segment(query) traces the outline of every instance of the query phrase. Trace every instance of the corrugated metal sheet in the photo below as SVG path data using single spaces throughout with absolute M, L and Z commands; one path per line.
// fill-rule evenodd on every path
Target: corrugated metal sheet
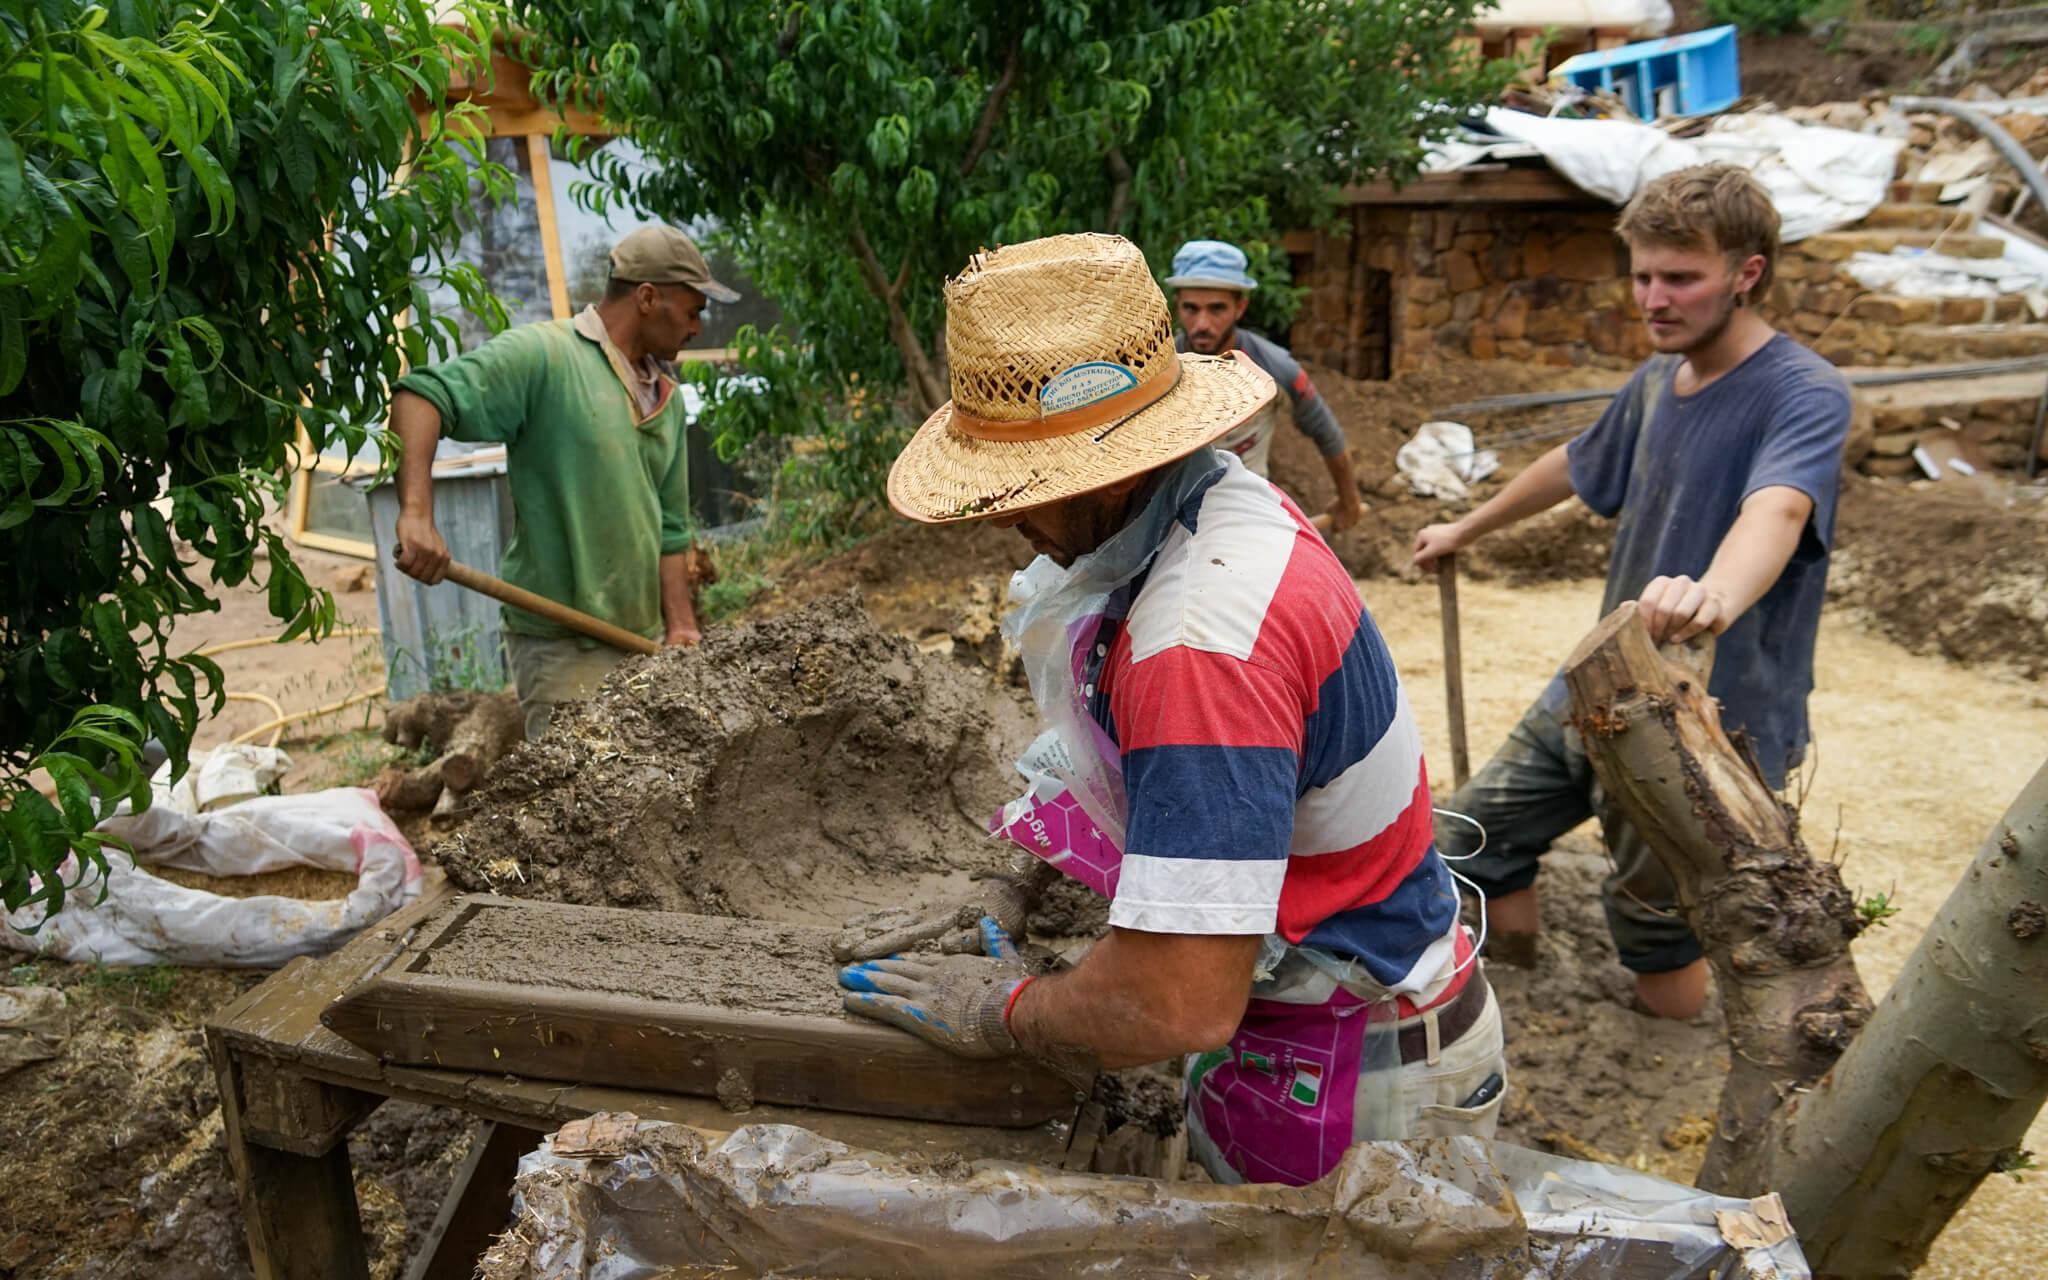
M 397 701 L 431 691 L 458 688 L 502 689 L 508 681 L 499 603 L 447 581 L 429 588 L 401 573 L 393 560 L 398 503 L 395 485 L 385 481 L 369 488 L 367 496 L 375 547 L 376 582 L 389 697 Z M 434 477 L 434 517 L 454 559 L 494 574 L 513 531 L 513 503 L 502 462 Z

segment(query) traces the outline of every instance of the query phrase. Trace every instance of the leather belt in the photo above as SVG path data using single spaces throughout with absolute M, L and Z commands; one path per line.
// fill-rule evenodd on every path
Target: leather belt
M 1453 1043 L 1476 1023 L 1485 1009 L 1490 989 L 1483 972 L 1475 964 L 1474 971 L 1459 994 L 1450 1001 L 1417 1015 L 1414 1023 L 1398 1028 L 1400 1061 L 1404 1064 L 1426 1061 L 1429 1049 L 1428 1027 L 1423 1019 L 1433 1012 L 1437 1020 L 1439 1050 Z

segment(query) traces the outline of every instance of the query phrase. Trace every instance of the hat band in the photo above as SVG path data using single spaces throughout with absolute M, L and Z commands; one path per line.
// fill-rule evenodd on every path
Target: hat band
M 1082 432 L 1132 415 L 1159 401 L 1172 391 L 1181 377 L 1181 362 L 1173 360 L 1169 373 L 1087 405 L 1026 421 L 1003 421 L 985 418 L 962 409 L 955 398 L 950 426 L 963 435 L 984 441 L 1015 443 L 1039 441 Z

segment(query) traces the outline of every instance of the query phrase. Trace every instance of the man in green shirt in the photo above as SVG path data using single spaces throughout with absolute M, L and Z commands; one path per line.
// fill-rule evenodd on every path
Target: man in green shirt
M 675 228 L 655 225 L 629 233 L 611 249 L 609 286 L 603 299 L 575 317 L 514 328 L 449 361 L 415 370 L 397 382 L 389 417 L 403 447 L 399 471 L 398 566 L 427 585 L 441 581 L 450 558 L 434 522 L 431 466 L 438 437 L 506 445 L 516 524 L 499 572 L 515 585 L 666 644 L 693 644 L 701 637 L 692 604 L 688 551 L 692 543 L 686 444 L 687 417 L 670 362 L 700 331 L 706 301 L 735 302 L 739 294 L 714 279 L 693 241 Z M 626 654 L 529 612 L 508 606 L 502 611 L 512 671 L 529 738 L 544 731 L 556 702 L 585 698 Z

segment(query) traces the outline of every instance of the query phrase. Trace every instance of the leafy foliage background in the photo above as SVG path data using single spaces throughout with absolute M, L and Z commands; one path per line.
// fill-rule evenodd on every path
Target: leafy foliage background
M 476 59 L 498 12 L 471 7 L 464 26 L 437 25 L 423 0 L 243 0 L 216 6 L 169 0 L 0 0 L 0 638 L 0 900 L 9 910 L 40 901 L 50 910 L 106 856 L 91 827 L 124 798 L 147 804 L 142 742 L 157 737 L 181 769 L 197 721 L 220 706 L 221 673 L 210 661 L 173 650 L 168 627 L 176 617 L 217 608 L 208 591 L 259 578 L 287 637 L 322 634 L 334 621 L 332 598 L 308 585 L 284 540 L 261 524 L 266 502 L 280 497 L 302 422 L 316 450 L 340 440 L 354 450 L 383 411 L 383 380 L 447 347 L 453 320 L 432 316 L 415 268 L 446 278 L 467 306 L 504 320 L 475 272 L 443 260 L 474 177 L 502 196 L 510 175 L 472 168 L 475 114 L 438 109 L 458 63 Z M 55 783 L 55 804 L 26 783 L 38 767 Z M 56 872 L 74 848 L 82 857 L 68 878 Z
M 535 84 L 561 101 L 603 114 L 656 163 L 639 176 L 593 159 L 604 180 L 581 192 L 584 199 L 627 199 L 680 226 L 714 219 L 755 281 L 782 304 L 788 331 L 742 335 L 742 367 L 758 381 L 711 385 L 709 424 L 727 457 L 772 436 L 813 435 L 826 442 L 785 472 L 784 498 L 835 497 L 839 528 L 879 510 L 880 476 L 909 422 L 945 401 L 942 281 L 979 248 L 1070 230 L 1116 231 L 1137 241 L 1161 275 L 1180 241 L 1200 235 L 1244 244 L 1260 281 L 1253 320 L 1283 330 L 1299 300 L 1277 242 L 1280 231 L 1329 220 L 1342 183 L 1370 176 L 1413 176 L 1425 141 L 1471 104 L 1492 98 L 1511 72 L 1456 46 L 1480 0 L 1149 0 L 925 3 L 920 0 L 685 0 L 667 5 L 512 1 L 518 24 L 539 36 L 526 56 L 544 69 Z

